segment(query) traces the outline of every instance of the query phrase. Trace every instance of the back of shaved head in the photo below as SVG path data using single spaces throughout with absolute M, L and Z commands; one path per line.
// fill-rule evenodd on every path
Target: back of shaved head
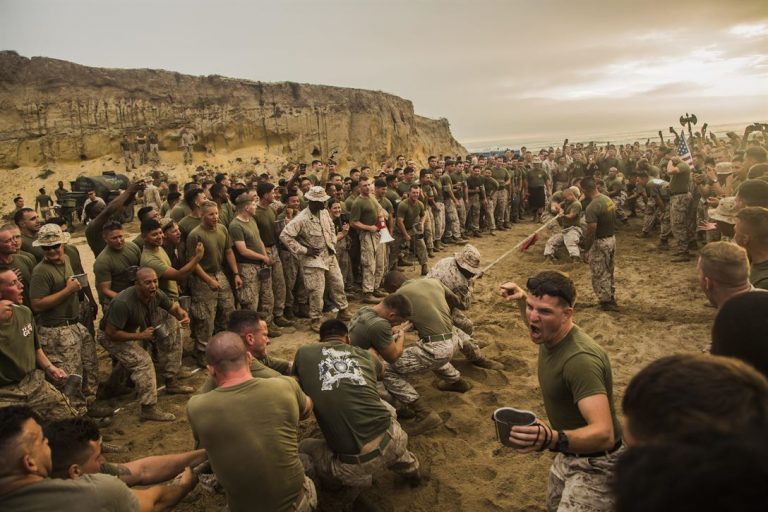
M 209 341 L 206 350 L 206 362 L 214 368 L 217 373 L 230 374 L 247 366 L 247 349 L 242 339 L 239 334 L 229 331 L 222 331 L 213 336 Z

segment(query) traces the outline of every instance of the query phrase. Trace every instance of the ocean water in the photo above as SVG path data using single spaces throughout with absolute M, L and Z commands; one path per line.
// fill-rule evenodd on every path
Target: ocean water
M 652 142 L 658 140 L 658 128 L 654 129 L 642 130 L 628 132 L 616 132 L 610 133 L 606 132 L 574 136 L 560 136 L 534 137 L 527 139 L 520 137 L 516 137 L 505 139 L 478 141 L 463 145 L 471 152 L 497 151 L 507 149 L 519 149 L 523 146 L 530 150 L 537 150 L 551 147 L 556 148 L 562 146 L 565 137 L 569 137 L 569 144 L 580 142 L 587 144 L 592 141 L 603 146 L 607 141 L 616 144 L 625 144 L 637 141 L 643 144 L 650 138 Z M 755 121 L 742 122 L 721 124 L 712 124 L 708 126 L 707 132 L 715 133 L 718 137 L 724 137 L 728 131 L 734 131 L 741 136 L 746 126 Z M 666 140 L 674 137 L 668 130 L 669 123 L 662 131 Z M 679 132 L 682 127 L 677 123 L 672 126 Z M 702 124 L 693 127 L 700 129 Z

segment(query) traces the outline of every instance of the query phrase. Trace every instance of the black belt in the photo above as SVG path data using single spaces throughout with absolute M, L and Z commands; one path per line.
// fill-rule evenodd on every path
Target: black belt
M 586 454 L 578 454 L 567 452 L 563 452 L 567 455 L 580 458 L 590 458 L 597 457 L 606 456 L 618 450 L 624 444 L 621 438 L 614 445 L 614 446 L 608 450 L 597 452 L 590 453 Z
M 343 463 L 348 464 L 363 464 L 372 460 L 381 455 L 391 439 L 391 426 L 384 434 L 379 446 L 371 451 L 361 455 L 337 454 L 337 458 Z
M 686 194 L 690 192 L 688 191 L 684 191 L 686 192 L 672 192 L 668 195 L 672 196 Z
M 41 323 L 42 328 L 43 327 L 50 328 L 54 328 L 66 326 L 75 325 L 79 323 L 79 320 L 61 320 L 63 321 L 52 323 Z
M 266 248 L 271 248 L 275 246 L 277 244 L 270 244 L 272 245 L 266 244 L 265 245 Z
M 453 335 L 452 333 L 445 333 L 443 334 L 435 335 L 422 337 L 420 340 L 426 343 L 449 340 L 452 339 Z

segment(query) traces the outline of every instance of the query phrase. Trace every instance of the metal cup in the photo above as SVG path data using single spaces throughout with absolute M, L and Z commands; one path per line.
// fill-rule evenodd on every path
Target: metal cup
M 178 300 L 180 307 L 186 311 L 190 311 L 189 310 L 191 306 L 191 296 L 180 296 Z
M 83 273 L 84 274 L 78 274 L 71 276 L 77 279 L 81 287 L 82 288 L 86 288 L 89 286 L 87 274 Z
M 69 374 L 66 379 L 66 381 L 63 390 L 63 394 L 69 397 L 74 397 L 81 394 L 82 379 L 83 380 L 82 376 L 77 374 Z
M 155 331 L 154 332 L 154 337 L 158 339 L 163 339 L 169 337 L 170 333 L 168 326 L 163 322 L 154 327 Z
M 506 446 L 515 446 L 510 443 L 509 438 L 512 426 L 529 426 L 534 424 L 536 420 L 536 416 L 533 412 L 525 410 L 520 410 L 509 407 L 504 407 L 495 410 L 492 416 L 495 425 L 498 442 Z
M 134 265 L 126 268 L 125 271 L 127 277 L 130 282 L 134 282 L 136 278 L 136 274 L 139 268 L 138 266 Z

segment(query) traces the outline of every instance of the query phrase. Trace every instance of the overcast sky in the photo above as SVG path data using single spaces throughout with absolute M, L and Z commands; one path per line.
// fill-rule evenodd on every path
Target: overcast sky
M 457 139 L 468 144 L 498 139 L 622 132 L 667 127 L 686 110 L 713 124 L 740 121 L 768 121 L 768 0 L 647 0 L 628 2 L 553 0 L 286 0 L 278 1 L 256 0 L 0 0 L 0 49 L 14 50 L 24 56 L 47 56 L 91 66 L 130 68 L 159 68 L 196 75 L 214 74 L 265 81 L 294 81 L 381 90 L 412 100 L 418 115 L 448 118 Z

